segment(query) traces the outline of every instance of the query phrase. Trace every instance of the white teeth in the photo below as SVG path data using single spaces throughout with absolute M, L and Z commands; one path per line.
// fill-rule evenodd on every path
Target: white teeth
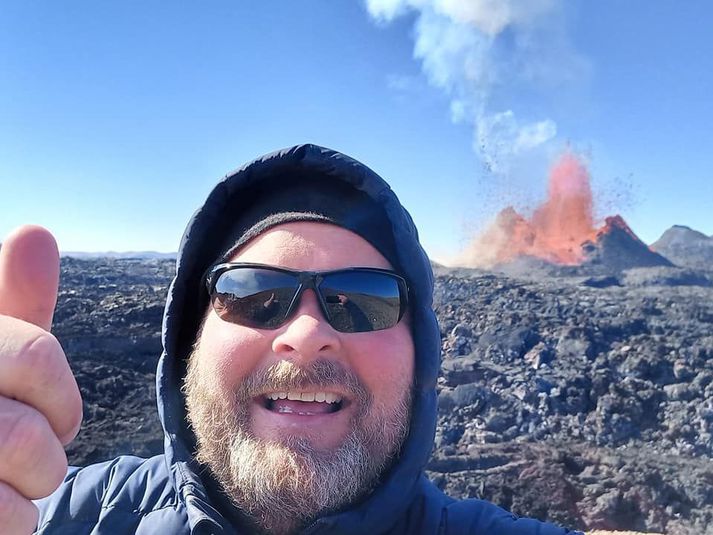
M 274 392 L 266 394 L 267 398 L 274 401 L 280 399 L 286 399 L 295 401 L 312 402 L 319 402 L 334 403 L 341 402 L 342 398 L 336 394 L 325 392 L 306 392 L 291 391 L 287 392 Z

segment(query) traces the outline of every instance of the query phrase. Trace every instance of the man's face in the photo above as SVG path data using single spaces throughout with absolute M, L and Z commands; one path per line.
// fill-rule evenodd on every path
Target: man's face
M 334 330 L 324 318 L 313 291 L 307 289 L 292 320 L 274 330 L 255 329 L 222 321 L 213 310 L 208 312 L 190 362 L 185 387 L 189 419 L 198 439 L 198 459 L 208 465 L 234 502 L 264 528 L 287 533 L 323 512 L 341 507 L 368 491 L 399 449 L 408 428 L 411 386 L 414 373 L 414 347 L 408 323 L 404 319 L 392 328 L 375 332 L 344 333 Z M 365 240 L 348 230 L 330 224 L 298 222 L 276 226 L 244 246 L 231 260 L 266 264 L 299 270 L 330 270 L 357 266 L 391 268 L 387 260 Z M 314 402 L 290 400 L 296 396 Z

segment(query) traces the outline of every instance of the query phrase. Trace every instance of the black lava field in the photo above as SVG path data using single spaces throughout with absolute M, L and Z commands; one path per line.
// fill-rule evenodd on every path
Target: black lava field
M 443 361 L 439 387 L 439 421 L 433 458 L 427 468 L 431 478 L 452 496 L 488 498 L 520 515 L 532 516 L 581 529 L 625 529 L 682 535 L 713 533 L 713 273 L 704 269 L 657 266 L 611 271 L 524 269 L 505 273 L 436 266 L 435 308 L 441 325 Z M 68 448 L 69 463 L 82 466 L 124 454 L 147 456 L 162 452 L 163 437 L 155 408 L 155 366 L 161 351 L 160 335 L 163 306 L 174 263 L 163 259 L 63 258 L 60 294 L 53 331 L 63 345 L 83 393 L 85 418 L 81 433 Z

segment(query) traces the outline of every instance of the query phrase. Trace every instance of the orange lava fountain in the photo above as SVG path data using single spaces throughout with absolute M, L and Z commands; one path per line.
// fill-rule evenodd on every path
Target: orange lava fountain
M 550 170 L 547 200 L 535 210 L 531 218 L 527 219 L 510 206 L 501 211 L 489 228 L 472 242 L 461 259 L 463 264 L 487 267 L 508 262 L 519 256 L 535 256 L 559 264 L 573 265 L 581 263 L 583 259 L 582 244 L 589 240 L 595 240 L 597 233 L 593 219 L 593 200 L 588 169 L 582 159 L 570 151 L 565 151 Z

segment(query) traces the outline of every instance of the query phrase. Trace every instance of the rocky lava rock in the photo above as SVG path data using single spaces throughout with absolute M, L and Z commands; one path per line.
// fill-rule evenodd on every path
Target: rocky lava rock
M 82 465 L 109 459 L 122 454 L 149 456 L 163 451 L 163 432 L 157 417 L 155 390 L 155 370 L 161 351 L 161 324 L 167 289 L 175 262 L 164 260 L 131 260 L 62 258 L 59 297 L 54 319 L 53 332 L 64 348 L 81 389 L 84 402 L 84 423 L 78 436 L 66 450 L 71 464 Z

